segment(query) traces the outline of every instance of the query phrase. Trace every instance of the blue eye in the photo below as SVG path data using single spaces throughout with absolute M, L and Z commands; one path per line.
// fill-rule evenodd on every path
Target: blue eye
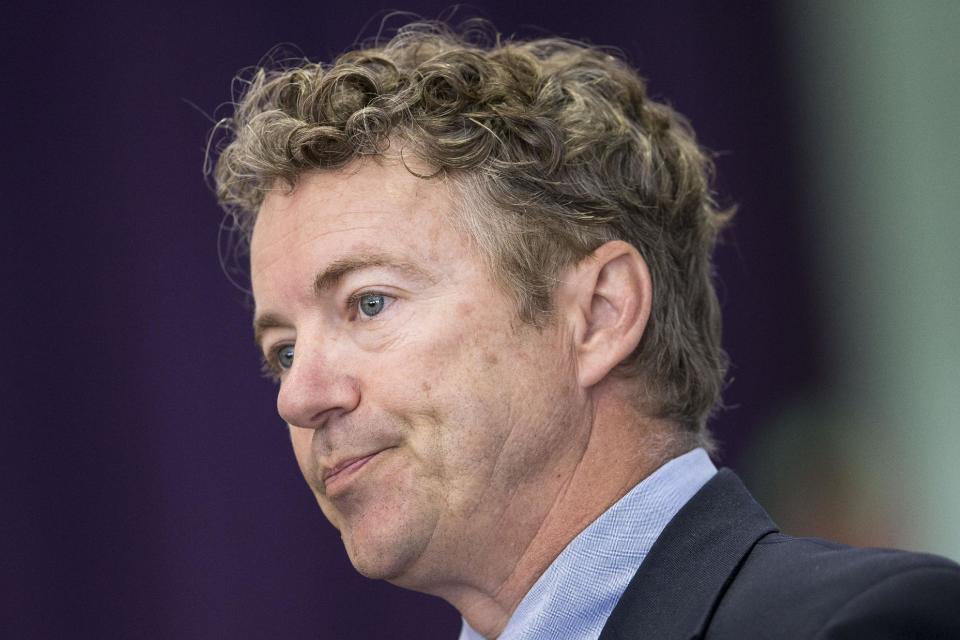
M 361 313 L 367 317 L 372 317 L 378 315 L 384 308 L 386 304 L 385 296 L 381 294 L 364 294 L 359 297 L 358 303 L 358 307 Z
M 294 349 L 293 345 L 286 345 L 276 349 L 276 362 L 281 369 L 287 370 L 291 368 L 293 364 L 294 354 Z

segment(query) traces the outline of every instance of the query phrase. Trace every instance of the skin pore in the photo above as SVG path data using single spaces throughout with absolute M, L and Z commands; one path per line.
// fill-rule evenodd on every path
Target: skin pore
M 496 638 L 524 594 L 575 535 L 676 452 L 669 426 L 644 417 L 633 407 L 636 383 L 608 375 L 638 344 L 649 317 L 652 289 L 646 265 L 633 246 L 612 241 L 564 273 L 555 293 L 555 314 L 543 329 L 523 324 L 468 237 L 453 225 L 454 203 L 443 179 L 423 180 L 395 161 L 367 158 L 338 171 L 303 174 L 292 191 L 281 187 L 267 194 L 258 216 L 250 248 L 257 340 L 280 381 L 277 410 L 289 426 L 297 463 L 326 517 L 339 530 L 353 565 L 364 575 L 445 598 L 483 635 Z

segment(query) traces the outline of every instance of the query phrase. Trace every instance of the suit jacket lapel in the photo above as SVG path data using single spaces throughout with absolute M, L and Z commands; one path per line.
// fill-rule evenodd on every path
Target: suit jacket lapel
M 676 514 L 656 541 L 627 588 L 604 627 L 600 640 L 664 640 L 697 638 L 702 635 L 720 598 L 746 556 L 759 538 L 778 529 L 766 513 L 755 501 L 735 474 L 723 468 Z

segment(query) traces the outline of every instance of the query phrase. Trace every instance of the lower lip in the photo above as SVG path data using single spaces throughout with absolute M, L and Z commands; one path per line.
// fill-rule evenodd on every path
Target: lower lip
M 343 468 L 335 474 L 327 478 L 324 482 L 325 492 L 327 496 L 332 496 L 343 491 L 365 465 L 382 452 L 375 453 L 358 459 Z

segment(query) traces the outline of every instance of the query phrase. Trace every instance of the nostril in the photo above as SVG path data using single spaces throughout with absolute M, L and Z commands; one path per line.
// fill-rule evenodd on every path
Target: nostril
M 311 429 L 319 429 L 333 416 L 352 412 L 358 406 L 360 399 L 360 390 L 358 381 L 353 377 L 327 367 L 309 367 L 306 360 L 302 359 L 285 375 L 279 389 L 277 399 L 277 410 L 282 419 L 288 424 Z

